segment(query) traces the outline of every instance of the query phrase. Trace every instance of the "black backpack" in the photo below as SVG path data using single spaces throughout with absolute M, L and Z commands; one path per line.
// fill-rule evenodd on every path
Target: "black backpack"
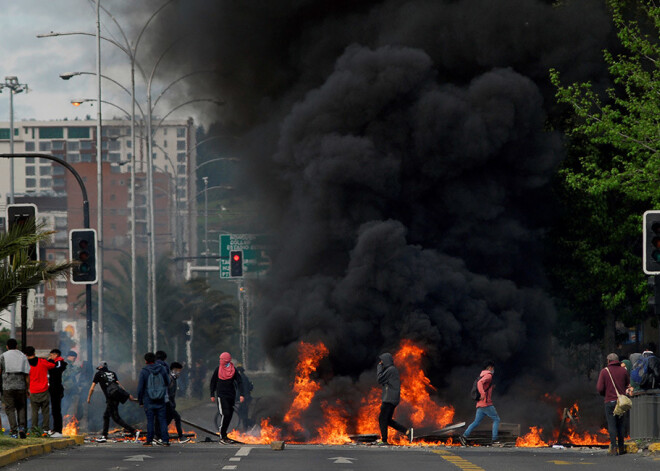
M 482 376 L 479 376 L 478 378 L 474 380 L 470 393 L 470 397 L 475 401 L 477 401 L 481 400 L 481 395 L 478 389 L 478 383 L 482 378 Z

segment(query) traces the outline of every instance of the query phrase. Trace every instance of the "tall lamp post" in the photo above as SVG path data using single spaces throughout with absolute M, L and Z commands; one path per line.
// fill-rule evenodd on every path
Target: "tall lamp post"
M 0 83 L 0 92 L 6 87 L 9 91 L 9 106 L 10 128 L 10 154 L 14 154 L 14 120 L 13 99 L 13 95 L 25 91 L 27 94 L 28 88 L 28 84 L 21 84 L 16 76 L 7 76 L 5 79 L 5 83 Z M 13 159 L 10 159 L 10 204 L 14 204 L 14 179 L 14 163 Z M 16 316 L 15 305 L 12 305 L 10 311 L 10 334 L 13 339 L 16 335 L 16 330 L 15 326 L 16 322 Z

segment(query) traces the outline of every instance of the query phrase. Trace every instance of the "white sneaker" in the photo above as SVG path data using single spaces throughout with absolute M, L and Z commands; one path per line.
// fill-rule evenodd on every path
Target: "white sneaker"
M 49 434 L 50 438 L 64 438 L 64 437 L 61 433 L 57 432 L 50 432 Z

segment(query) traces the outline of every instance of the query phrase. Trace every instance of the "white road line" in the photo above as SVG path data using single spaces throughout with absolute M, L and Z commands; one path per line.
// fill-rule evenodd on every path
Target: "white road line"
M 252 448 L 253 447 L 242 447 L 236 452 L 235 456 L 248 456 Z
M 241 457 L 232 457 L 228 459 L 230 460 L 228 461 L 241 461 Z
M 222 468 L 224 470 L 234 470 L 238 467 L 235 465 L 227 465 Z

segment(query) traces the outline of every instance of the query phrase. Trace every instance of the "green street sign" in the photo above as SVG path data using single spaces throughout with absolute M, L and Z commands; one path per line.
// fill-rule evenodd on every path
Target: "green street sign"
M 271 245 L 270 236 L 263 234 L 221 234 L 219 239 L 220 249 L 220 278 L 241 278 L 262 276 L 266 273 L 270 266 L 270 257 L 267 255 Z M 231 276 L 230 263 L 230 252 L 242 251 L 243 266 L 242 277 Z

